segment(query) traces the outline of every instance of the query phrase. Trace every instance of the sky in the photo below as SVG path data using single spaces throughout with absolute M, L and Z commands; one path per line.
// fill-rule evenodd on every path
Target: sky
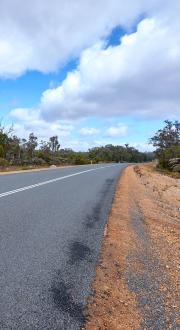
M 6 126 L 13 124 L 15 132 L 18 136 L 27 138 L 32 131 L 41 139 L 47 140 L 51 135 L 58 135 L 60 143 L 62 148 L 72 148 L 76 150 L 87 150 L 92 147 L 108 144 L 122 145 L 128 143 L 142 151 L 152 150 L 152 146 L 148 145 L 149 138 L 162 126 L 165 119 L 175 120 L 180 118 L 180 22 L 179 18 L 180 8 L 180 0 L 85 0 L 33 0 L 29 1 L 17 0 L 0 0 L 0 119 Z

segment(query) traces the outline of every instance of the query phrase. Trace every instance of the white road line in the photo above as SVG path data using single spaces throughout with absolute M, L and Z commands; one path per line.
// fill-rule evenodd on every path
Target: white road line
M 113 164 L 115 165 L 105 166 L 99 167 L 83 171 L 71 174 L 61 177 L 60 177 L 46 181 L 31 185 L 20 188 L 10 191 L 5 192 L 0 194 L 0 198 L 1 198 L 17 193 L 27 190 L 35 188 L 40 186 L 47 185 L 47 184 L 59 181 L 65 179 L 75 176 L 83 174 L 89 172 L 102 169 L 111 167 L 116 166 L 117 166 L 117 164 Z

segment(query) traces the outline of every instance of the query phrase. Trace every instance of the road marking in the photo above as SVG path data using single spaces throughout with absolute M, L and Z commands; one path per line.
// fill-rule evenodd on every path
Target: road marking
M 5 192 L 0 194 L 0 198 L 1 198 L 17 193 L 27 190 L 28 190 L 51 183 L 66 179 L 75 176 L 80 175 L 85 173 L 90 172 L 97 170 L 98 170 L 115 166 L 117 166 L 117 164 L 113 164 L 115 165 L 105 166 L 99 167 L 83 171 L 71 174 L 61 177 L 60 177 L 46 181 L 31 185 L 20 188 L 10 191 Z

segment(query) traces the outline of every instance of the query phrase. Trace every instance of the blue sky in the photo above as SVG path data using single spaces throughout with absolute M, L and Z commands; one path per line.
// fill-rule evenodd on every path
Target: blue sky
M 56 72 L 50 73 L 45 74 L 37 71 L 32 71 L 26 72 L 21 76 L 17 78 L 9 79 L 0 79 L 0 107 L 2 116 L 6 116 L 12 108 L 17 107 L 32 107 L 36 104 L 38 104 L 40 96 L 44 91 L 50 87 L 54 87 L 58 85 L 65 79 L 68 72 L 74 70 L 77 65 L 77 59 L 69 62 Z
M 45 7 L 36 7 L 36 2 L 28 11 L 22 0 L 22 15 L 28 19 L 23 20 L 15 5 L 15 1 L 3 1 L 5 10 L 0 22 L 0 117 L 6 125 L 13 123 L 17 135 L 27 137 L 30 132 L 35 132 L 39 139 L 47 139 L 52 135 L 57 134 L 62 147 L 71 147 L 77 150 L 85 150 L 90 147 L 107 144 L 120 144 L 129 143 L 142 150 L 152 150 L 147 141 L 163 124 L 163 120 L 168 118 L 173 120 L 179 118 L 179 92 L 177 88 L 180 76 L 179 72 L 180 54 L 179 20 L 177 15 L 178 1 L 174 1 L 174 6 L 169 7 L 168 1 L 147 1 L 146 6 L 143 1 L 127 2 L 113 0 L 111 4 L 103 1 L 93 5 L 91 1 L 84 2 L 79 0 L 73 10 L 74 2 L 70 1 L 71 13 L 64 0 L 61 0 L 61 8 L 57 1 L 53 8 L 47 0 L 44 1 Z

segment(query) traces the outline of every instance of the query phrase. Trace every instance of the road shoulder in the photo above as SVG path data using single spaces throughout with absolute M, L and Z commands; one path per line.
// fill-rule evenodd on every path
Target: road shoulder
M 149 166 L 131 166 L 126 169 L 118 184 L 111 213 L 109 219 L 107 233 L 105 237 L 100 260 L 92 288 L 92 295 L 89 299 L 86 315 L 87 320 L 85 330 L 107 329 L 176 329 L 178 322 L 177 318 L 178 304 L 177 298 L 178 294 L 178 272 L 179 234 L 180 184 L 180 180 L 170 178 L 154 172 Z

